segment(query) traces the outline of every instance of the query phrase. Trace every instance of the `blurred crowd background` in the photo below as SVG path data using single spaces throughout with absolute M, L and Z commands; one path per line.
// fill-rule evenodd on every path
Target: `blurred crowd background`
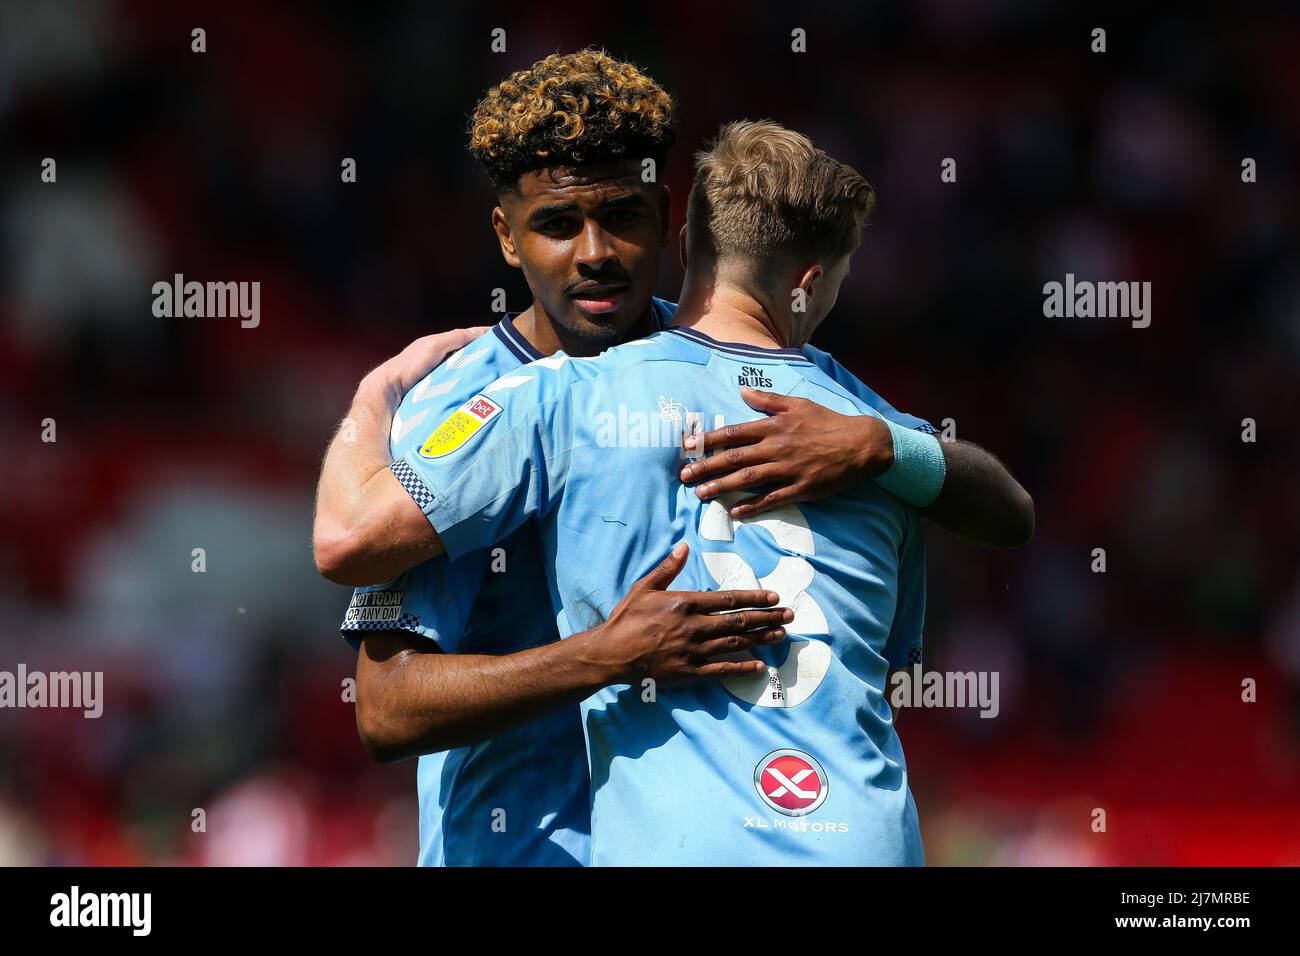
M 1000 672 L 1001 713 L 905 710 L 899 720 L 931 864 L 1300 864 L 1300 455 L 1300 234 L 1297 213 L 1300 21 L 1279 3 L 1144 16 L 1125 3 L 1075 13 L 1030 0 L 777 4 L 770 12 L 667 0 L 648 5 L 359 4 L 351 14 L 304 3 L 0 2 L 0 16 L 0 439 L 6 471 L 0 501 L 0 669 L 104 670 L 105 712 L 0 710 L 0 863 L 412 864 L 416 848 L 414 762 L 382 768 L 364 756 L 341 688 L 356 659 L 335 631 L 349 593 L 316 577 L 309 548 L 313 488 L 324 445 L 362 373 L 421 333 L 490 322 L 491 289 L 505 287 L 512 311 L 529 304 L 522 276 L 503 265 L 488 223 L 494 197 L 464 148 L 467 112 L 487 86 L 547 53 L 597 44 L 642 66 L 678 96 L 682 127 L 668 176 L 680 224 L 694 149 L 726 119 L 773 116 L 861 170 L 879 191 L 879 208 L 820 344 L 894 403 L 995 451 L 1036 497 L 1039 532 L 1030 548 L 983 553 L 931 532 L 927 667 Z M 1070 272 L 1080 279 L 1152 282 L 1152 320 L 1044 318 L 1042 285 Z M 261 321 L 153 317 L 151 285 L 178 273 L 191 280 L 261 281 Z M 682 273 L 667 255 L 659 293 L 674 298 Z M 343 157 L 357 160 L 357 183 L 339 181 Z M 957 159 L 957 183 L 939 181 L 944 157 Z M 43 158 L 57 159 L 57 184 L 41 183 Z M 490 53 L 492 28 L 506 29 L 507 52 Z M 1107 29 L 1107 52 L 1091 53 L 1093 27 Z M 807 30 L 807 53 L 790 52 L 793 28 Z M 193 28 L 206 29 L 207 53 L 190 52 Z M 1241 702 L 1243 679 L 1257 681 L 1258 702 Z M 1258 181 L 1242 183 L 1244 157 L 1256 160 Z M 193 548 L 206 549 L 207 572 L 192 572 Z M 1106 549 L 1106 573 L 1093 573 L 1093 548 Z M 1092 832 L 1093 808 L 1106 810 L 1106 833 Z M 41 441 L 44 419 L 56 420 L 57 442 Z M 193 809 L 206 810 L 206 833 L 192 831 Z M 1257 422 L 1257 441 L 1242 442 L 1244 418 Z

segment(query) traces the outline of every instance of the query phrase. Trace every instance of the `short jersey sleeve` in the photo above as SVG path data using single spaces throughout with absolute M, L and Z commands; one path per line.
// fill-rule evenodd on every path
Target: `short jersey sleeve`
M 456 652 L 464 634 L 474 600 L 480 589 L 489 559 L 486 551 L 453 562 L 444 557 L 431 559 L 384 584 L 355 589 L 340 629 L 345 639 L 357 650 L 366 631 L 398 630 L 421 635 L 435 641 L 446 652 Z M 419 484 L 409 480 L 402 456 L 420 447 L 428 432 L 430 421 L 439 421 L 470 394 L 495 379 L 501 357 L 492 351 L 495 346 L 490 336 L 483 336 L 436 367 L 406 394 L 395 413 L 390 433 L 390 452 L 395 459 L 392 470 L 415 497 Z
M 392 466 L 440 537 L 448 555 L 454 559 L 500 541 L 531 517 L 548 514 L 562 492 L 567 476 L 574 434 L 570 396 L 576 378 L 564 367 L 581 361 L 559 355 L 537 361 L 498 379 L 422 432 L 425 439 Z
M 927 421 L 911 414 L 900 412 L 881 396 L 863 383 L 829 354 L 810 345 L 806 345 L 802 350 L 804 354 L 839 385 L 879 413 L 881 417 L 898 425 L 932 434 L 937 433 L 937 429 Z
M 921 663 L 926 601 L 926 550 L 923 524 L 917 511 L 909 507 L 907 511 L 907 524 L 900 547 L 896 607 L 889 634 L 886 640 L 884 656 L 890 669 L 909 666 Z
M 385 584 L 355 589 L 340 629 L 345 639 L 357 650 L 366 632 L 398 630 L 420 635 L 436 642 L 443 651 L 453 653 L 458 650 L 468 622 L 474 598 L 480 592 L 490 553 L 483 551 L 467 555 L 456 561 L 450 561 L 445 556 L 429 560 Z

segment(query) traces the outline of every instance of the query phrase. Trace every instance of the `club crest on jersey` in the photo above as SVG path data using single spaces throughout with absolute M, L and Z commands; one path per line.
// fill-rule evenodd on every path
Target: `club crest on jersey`
M 433 431 L 419 451 L 420 456 L 431 459 L 444 456 L 461 448 L 501 413 L 503 407 L 480 394 L 468 400 Z
M 822 766 L 809 754 L 794 749 L 781 749 L 768 754 L 756 766 L 754 776 L 755 787 L 764 803 L 777 812 L 794 817 L 810 814 L 821 806 L 828 794 L 828 780 Z

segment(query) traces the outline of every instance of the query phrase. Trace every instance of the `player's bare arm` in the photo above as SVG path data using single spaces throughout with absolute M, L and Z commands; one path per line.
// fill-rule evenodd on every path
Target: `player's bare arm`
M 602 625 L 564 640 L 507 655 L 442 654 L 433 642 L 405 632 L 389 631 L 366 636 L 357 663 L 357 724 L 370 756 L 383 763 L 477 743 L 557 709 L 576 704 L 604 686 L 652 680 L 661 685 L 758 673 L 767 666 L 758 660 L 715 660 L 718 655 L 731 654 L 782 641 L 793 612 L 777 605 L 778 594 L 766 590 L 703 592 L 668 591 L 685 564 L 689 548 L 681 542 L 666 559 L 638 582 Z
M 450 354 L 468 344 L 486 330 L 473 327 L 422 337 L 369 373 L 360 384 L 347 415 L 333 437 L 323 463 L 318 489 L 313 535 L 313 548 L 318 571 L 331 582 L 360 587 L 389 580 L 443 550 L 424 515 L 388 468 L 392 460 L 388 443 L 393 415 L 406 392 Z
M 845 416 L 809 400 L 745 388 L 746 403 L 769 415 L 756 421 L 726 426 L 695 438 L 710 455 L 683 466 L 682 481 L 695 484 L 698 497 L 707 501 L 732 491 L 767 489 L 731 508 L 733 517 L 754 516 L 784 503 L 806 501 L 832 495 L 856 483 L 885 473 L 895 461 L 892 433 L 883 420 L 867 415 Z M 946 471 L 937 499 L 920 510 L 939 526 L 972 544 L 993 548 L 1019 547 L 1031 540 L 1034 529 L 1033 499 L 995 456 L 971 442 L 940 442 Z

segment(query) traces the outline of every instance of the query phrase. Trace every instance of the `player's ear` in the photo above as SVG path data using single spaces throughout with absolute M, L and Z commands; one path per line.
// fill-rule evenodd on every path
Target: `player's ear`
M 493 209 L 492 216 L 492 222 L 493 228 L 498 238 L 503 257 L 507 264 L 515 268 L 521 268 L 521 262 L 518 255 L 513 234 L 508 220 L 502 208 L 498 206 Z
M 819 281 L 824 274 L 824 267 L 819 263 L 816 263 L 806 268 L 801 275 L 797 284 L 799 288 L 802 288 L 809 297 L 814 296 Z

